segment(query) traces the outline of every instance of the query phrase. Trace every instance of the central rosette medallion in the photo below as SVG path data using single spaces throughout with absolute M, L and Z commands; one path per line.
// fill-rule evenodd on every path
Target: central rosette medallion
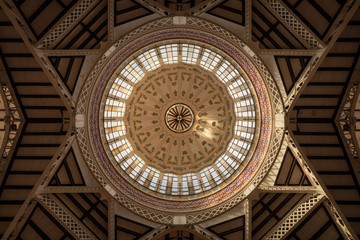
M 177 174 L 184 174 L 198 171 L 212 164 L 224 152 L 229 141 L 232 137 L 234 120 L 233 103 L 224 84 L 219 81 L 214 74 L 199 67 L 185 64 L 166 65 L 154 71 L 150 72 L 136 85 L 128 100 L 128 104 L 125 113 L 125 125 L 130 137 L 129 140 L 135 151 L 146 163 L 160 171 Z
M 193 112 L 190 107 L 184 104 L 180 103 L 179 104 L 175 104 L 170 107 L 166 112 L 165 119 L 167 127 L 171 130 L 178 133 L 186 132 L 188 130 L 192 127 L 194 120 L 194 116 Z

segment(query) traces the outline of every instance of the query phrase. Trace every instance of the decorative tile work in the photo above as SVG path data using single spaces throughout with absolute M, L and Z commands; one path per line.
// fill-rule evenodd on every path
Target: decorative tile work
M 147 206 L 161 210 L 168 211 L 191 211 L 198 210 L 216 205 L 235 195 L 254 175 L 256 171 L 260 166 L 263 158 L 265 157 L 271 134 L 271 108 L 269 99 L 266 88 L 258 72 L 247 58 L 238 49 L 221 39 L 213 35 L 207 34 L 203 32 L 185 29 L 170 29 L 152 33 L 137 39 L 129 44 L 113 56 L 100 75 L 93 91 L 90 103 L 89 116 L 89 132 L 94 151 L 97 158 L 105 173 L 111 180 L 123 193 L 137 201 L 141 202 Z M 101 142 L 99 134 L 99 110 L 101 99 L 107 83 L 116 69 L 133 53 L 147 45 L 161 41 L 172 39 L 190 39 L 203 42 L 215 46 L 230 56 L 241 66 L 253 85 L 259 101 L 261 116 L 261 125 L 258 145 L 249 164 L 237 178 L 231 183 L 216 193 L 207 197 L 201 199 L 190 201 L 169 201 L 152 197 L 141 191 L 135 188 L 120 175 L 108 159 Z

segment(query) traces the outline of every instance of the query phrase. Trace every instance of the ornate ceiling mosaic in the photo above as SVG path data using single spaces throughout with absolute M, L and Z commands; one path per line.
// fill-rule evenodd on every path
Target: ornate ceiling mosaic
M 165 123 L 168 128 L 172 131 L 178 133 L 182 133 L 188 131 L 193 126 L 194 120 L 194 114 L 191 108 L 185 104 L 181 103 L 178 103 L 171 106 L 166 110 L 165 117 Z M 186 154 L 185 151 L 184 154 Z
M 256 176 L 262 178 L 271 163 L 263 164 L 270 145 L 272 141 L 278 142 L 281 133 L 276 133 L 275 140 L 271 140 L 272 130 L 272 108 L 266 85 L 258 71 L 242 51 L 229 42 L 203 31 L 186 29 L 181 27 L 150 32 L 124 44 L 116 44 L 104 55 L 105 59 L 111 56 L 98 75 L 97 80 L 93 82 L 88 114 L 90 144 L 95 158 L 101 168 L 100 173 L 90 160 L 91 167 L 99 180 L 110 193 L 121 202 L 126 198 L 134 200 L 142 205 L 158 211 L 168 213 L 200 211 L 223 204 L 227 207 L 216 210 L 217 214 L 231 207 L 235 202 L 226 202 L 236 195 L 240 201 L 245 195 L 241 194 L 248 188 L 253 188 L 249 184 Z M 267 161 L 273 161 L 277 150 L 273 148 Z M 175 125 L 184 120 L 185 124 L 180 128 Z M 260 171 L 262 165 L 266 168 Z
M 201 69 L 183 65 L 178 65 L 171 68 L 164 67 L 154 72 L 150 72 L 150 76 L 134 92 L 129 100 L 128 109 L 126 117 L 126 124 L 132 145 L 136 147 L 143 155 L 143 159 L 155 168 L 165 173 L 172 173 L 179 175 L 186 173 L 192 173 L 190 182 L 186 181 L 186 184 L 192 183 L 197 188 L 194 184 L 194 180 L 201 182 L 201 176 L 197 176 L 193 173 L 200 171 L 213 163 L 215 158 L 223 152 L 231 136 L 234 118 L 229 96 L 225 90 L 224 86 L 217 84 L 217 80 L 203 73 Z M 184 120 L 184 123 L 178 123 L 178 119 Z M 188 178 L 184 175 L 177 178 Z M 195 188 L 192 192 L 196 192 Z

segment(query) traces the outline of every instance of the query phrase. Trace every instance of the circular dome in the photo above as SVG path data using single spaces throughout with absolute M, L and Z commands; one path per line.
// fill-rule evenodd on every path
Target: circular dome
M 185 173 L 193 173 L 195 179 L 200 177 L 196 173 L 205 167 L 211 165 L 219 154 L 223 152 L 230 138 L 234 120 L 233 111 L 230 102 L 230 97 L 225 90 L 225 86 L 209 73 L 201 68 L 182 63 L 168 64 L 151 71 L 144 75 L 144 80 L 140 81 L 136 89 L 129 98 L 125 115 L 125 126 L 130 143 L 139 151 L 134 151 L 147 164 L 161 172 L 159 178 L 163 180 L 167 173 L 175 173 L 180 185 L 190 185 L 189 181 L 183 181 Z M 183 194 L 182 186 L 176 186 L 181 192 L 169 191 L 178 196 Z M 195 189 L 190 189 L 191 195 L 195 194 Z M 148 172 L 144 165 L 145 173 Z M 148 175 L 147 180 L 151 181 Z
M 81 150 L 92 172 L 102 186 L 116 199 L 131 210 L 154 221 L 172 224 L 175 215 L 186 213 L 187 223 L 193 223 L 213 217 L 227 210 L 245 198 L 262 180 L 275 158 L 279 150 L 283 132 L 282 128 L 273 125 L 273 114 L 282 111 L 283 107 L 276 85 L 264 66 L 248 47 L 237 38 L 221 28 L 203 20 L 189 17 L 187 22 L 194 28 L 173 27 L 171 18 L 160 19 L 142 27 L 136 32 L 126 35 L 111 47 L 97 63 L 82 90 L 77 105 L 77 113 L 86 115 L 88 126 L 77 126 L 77 134 Z M 182 121 L 184 116 L 188 123 L 181 128 L 168 124 L 172 120 Z M 261 68 L 267 81 L 266 85 L 252 61 Z M 271 98 L 276 103 L 273 113 Z M 206 30 L 214 31 L 218 34 L 210 33 Z M 269 91 L 273 97 L 269 97 Z
M 181 39 L 164 42 L 161 41 L 135 53 L 120 66 L 114 73 L 103 96 L 104 110 L 99 113 L 103 116 L 104 128 L 101 132 L 104 146 L 108 151 L 108 156 L 118 170 L 130 182 L 139 189 L 160 198 L 169 198 L 182 200 L 198 198 L 217 191 L 236 177 L 250 159 L 259 135 L 255 130 L 259 123 L 258 103 L 255 92 L 250 81 L 242 69 L 228 55 L 221 51 L 203 43 Z
M 120 51 L 107 66 L 111 71 L 104 70 L 108 76 L 104 87 L 94 87 L 95 97 L 100 93 L 102 109 L 90 112 L 90 125 L 97 128 L 90 131 L 90 136 L 101 136 L 102 141 L 91 141 L 102 156 L 97 159 L 106 165 L 105 172 L 111 170 L 108 176 L 118 184 L 121 190 L 128 190 L 125 186 L 134 187 L 138 190 L 131 190 L 131 195 L 142 194 L 165 200 L 181 200 L 185 205 L 196 199 L 202 199 L 223 191 L 234 183 L 236 189 L 240 189 L 254 172 L 242 170 L 249 165 L 249 161 L 260 165 L 269 140 L 270 126 L 267 102 L 258 102 L 258 96 L 267 96 L 262 85 L 254 86 L 250 70 L 245 68 L 251 66 L 245 57 L 242 62 L 236 61 L 223 49 L 210 45 L 211 39 L 201 43 L 198 39 L 187 39 L 187 31 L 176 29 L 169 34 L 170 29 L 165 33 L 154 33 L 133 42 L 138 49 L 127 55 Z M 191 131 L 180 134 L 174 133 L 167 128 L 164 119 L 167 108 L 179 102 L 184 102 L 194 110 L 196 119 Z M 175 205 L 167 206 L 160 204 L 161 208 L 172 209 Z M 212 135 L 209 141 L 206 137 L 205 130 Z M 241 180 L 242 184 L 237 184 L 234 179 Z M 264 140 L 257 144 L 259 138 Z M 91 103 L 92 108 L 98 106 Z M 157 39 L 151 44 L 152 38 Z M 188 136 L 181 140 L 182 135 Z M 126 47 L 127 52 L 132 47 Z M 122 181 L 116 181 L 121 176 Z M 260 113 L 261 107 L 265 112 Z M 196 33 L 200 36 L 205 33 Z M 97 123 L 93 125 L 95 118 Z M 211 126 L 215 121 L 215 127 Z M 184 162 L 180 162 L 183 156 Z

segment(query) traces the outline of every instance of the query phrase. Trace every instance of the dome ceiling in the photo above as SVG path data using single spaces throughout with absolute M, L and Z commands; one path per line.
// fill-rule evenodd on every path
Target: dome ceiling
M 183 43 L 161 45 L 139 54 L 127 65 L 117 70 L 109 84 L 110 88 L 104 99 L 105 103 L 104 118 L 104 133 L 106 137 L 106 144 L 112 153 L 110 159 L 115 158 L 114 164 L 119 166 L 121 171 L 125 171 L 135 185 L 139 184 L 155 192 L 168 195 L 184 197 L 206 192 L 234 178 L 240 171 L 239 167 L 243 168 L 252 156 L 248 153 L 256 147 L 255 127 L 260 126 L 255 109 L 259 109 L 254 91 L 249 88 L 250 80 L 239 67 L 239 71 L 222 56 L 206 48 L 184 42 Z
M 226 92 L 219 90 L 221 89 L 210 76 L 198 73 L 199 69 L 180 64 L 181 65 L 165 67 L 154 73 L 132 97 L 129 101 L 126 124 L 129 134 L 133 134 L 131 140 L 147 161 L 160 170 L 177 174 L 190 173 L 201 169 L 212 164 L 219 154 L 223 153 L 231 135 L 234 118 L 229 100 L 229 96 L 225 99 Z M 178 91 L 182 95 L 175 96 Z M 204 100 L 205 96 L 209 98 Z
M 240 194 L 252 184 L 257 185 L 268 169 L 263 162 L 268 153 L 269 145 L 273 145 L 271 152 L 279 151 L 279 140 L 283 133 L 281 128 L 275 132 L 275 137 L 271 140 L 272 128 L 272 109 L 281 110 L 281 102 L 277 101 L 272 106 L 266 84 L 275 85 L 270 76 L 264 81 L 259 73 L 244 53 L 229 42 L 204 31 L 180 28 L 160 30 L 163 26 L 157 31 L 153 30 L 143 36 L 123 45 L 119 44 L 117 48 L 110 48 L 113 53 L 105 66 L 101 61 L 103 68 L 98 78 L 89 80 L 87 84 L 93 84 L 88 113 L 90 143 L 94 150 L 94 157 L 101 167 L 105 178 L 110 180 L 119 195 L 125 195 L 148 207 L 166 212 L 199 211 L 225 203 L 229 198 Z M 185 104 L 194 114 L 194 123 L 192 129 L 182 133 L 176 133 L 166 126 L 166 111 L 175 104 Z M 187 158 L 191 161 L 181 163 L 181 157 Z M 118 130 L 109 135 L 113 125 Z M 279 95 L 274 87 L 270 94 Z M 266 162 L 274 161 L 274 154 Z M 211 126 L 206 126 L 205 121 L 211 121 Z M 257 180 L 253 182 L 254 177 L 260 173 Z M 85 97 L 90 91 L 81 93 Z M 95 160 L 89 160 L 90 165 Z

